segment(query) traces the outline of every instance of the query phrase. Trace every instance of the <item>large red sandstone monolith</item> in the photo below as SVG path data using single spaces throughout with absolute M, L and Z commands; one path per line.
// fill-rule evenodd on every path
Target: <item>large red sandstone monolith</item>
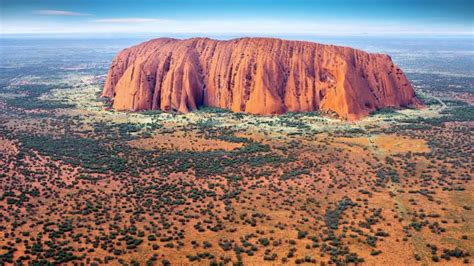
M 368 115 L 372 111 L 386 107 L 397 108 L 420 105 L 411 85 L 400 68 L 395 65 L 389 56 L 381 54 L 372 54 L 352 48 L 306 42 L 266 38 L 244 38 L 225 41 L 214 40 L 206 38 L 197 38 L 182 40 L 166 38 L 159 38 L 123 50 L 114 58 L 108 74 L 102 96 L 112 98 L 114 109 L 135 111 L 160 109 L 166 111 L 188 112 L 202 106 L 220 107 L 234 111 L 258 114 L 278 114 L 286 112 L 302 112 L 320 110 L 334 112 L 344 119 L 355 120 Z

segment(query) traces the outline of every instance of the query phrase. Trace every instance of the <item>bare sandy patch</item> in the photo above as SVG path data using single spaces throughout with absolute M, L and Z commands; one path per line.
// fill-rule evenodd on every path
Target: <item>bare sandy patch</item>
M 5 139 L 0 139 L 0 152 L 5 153 L 12 154 L 16 154 L 18 150 L 17 149 L 17 148 L 13 142 L 9 140 Z
M 410 151 L 413 152 L 429 152 L 430 150 L 426 143 L 426 141 L 422 139 L 413 139 L 406 137 L 390 135 L 378 135 L 373 138 L 374 142 L 381 151 L 386 154 L 406 153 Z
M 136 139 L 128 142 L 129 145 L 133 147 L 147 150 L 164 149 L 182 150 L 199 151 L 223 150 L 229 151 L 237 148 L 242 147 L 242 143 L 233 143 L 220 140 L 216 139 L 207 139 L 200 137 L 196 136 L 192 133 L 179 132 L 174 134 L 155 134 L 153 137 L 149 138 Z

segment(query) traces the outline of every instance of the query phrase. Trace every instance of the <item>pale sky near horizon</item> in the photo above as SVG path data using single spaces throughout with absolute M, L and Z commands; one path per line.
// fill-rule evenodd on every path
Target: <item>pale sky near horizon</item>
M 0 33 L 5 34 L 128 34 L 154 33 L 175 34 L 183 33 L 216 34 L 273 34 L 277 35 L 306 34 L 337 35 L 413 35 L 417 36 L 434 35 L 474 35 L 474 0 L 401 0 L 397 1 L 365 0 L 246 0 L 139 0 L 135 1 L 113 0 L 77 0 L 73 1 L 47 0 L 40 1 L 30 0 L 0 0 Z

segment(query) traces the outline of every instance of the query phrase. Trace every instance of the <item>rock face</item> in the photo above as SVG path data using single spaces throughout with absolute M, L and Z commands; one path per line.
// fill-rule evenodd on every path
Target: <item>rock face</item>
M 166 38 L 159 38 L 122 50 L 113 60 L 103 91 L 101 96 L 113 98 L 113 109 L 134 111 L 159 109 L 166 111 L 188 112 L 202 106 L 220 107 L 236 112 L 243 112 L 257 114 L 278 114 L 286 112 L 300 112 L 320 110 L 332 112 L 347 120 L 355 120 L 368 115 L 372 111 L 385 107 L 397 108 L 420 105 L 411 85 L 401 70 L 394 64 L 389 56 L 381 54 L 370 54 L 363 51 L 349 48 L 307 42 L 265 38 L 245 38 L 223 41 L 201 38 L 181 40 Z

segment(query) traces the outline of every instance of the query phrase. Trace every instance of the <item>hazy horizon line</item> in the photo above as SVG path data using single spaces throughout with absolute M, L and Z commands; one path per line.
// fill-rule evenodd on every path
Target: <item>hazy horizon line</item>
M 418 33 L 388 33 L 384 34 L 380 33 L 354 33 L 350 34 L 336 33 L 273 33 L 237 32 L 226 33 L 222 32 L 178 32 L 174 33 L 166 32 L 141 33 L 123 32 L 99 33 L 95 32 L 91 33 L 69 33 L 65 32 L 57 33 L 42 32 L 20 33 L 8 33 L 0 32 L 0 37 L 89 37 L 112 38 L 148 37 L 158 36 L 162 37 L 167 36 L 187 38 L 198 37 L 231 37 L 235 36 L 246 37 L 288 37 L 292 36 L 299 37 L 371 37 L 391 38 L 398 37 L 423 38 L 434 38 L 438 37 L 443 38 L 474 38 L 474 32 L 452 33 L 426 33 L 422 34 Z

